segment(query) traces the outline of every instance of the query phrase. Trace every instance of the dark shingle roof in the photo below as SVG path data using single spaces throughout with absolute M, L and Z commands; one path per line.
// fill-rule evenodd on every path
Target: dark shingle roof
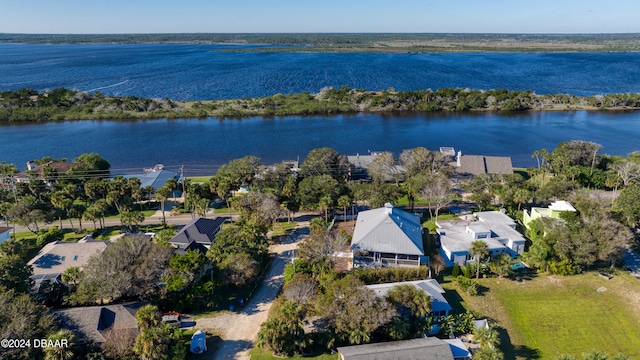
M 407 340 L 341 347 L 337 349 L 341 355 L 343 360 L 454 360 L 449 344 L 435 337 L 424 338 Z
M 51 312 L 54 318 L 61 328 L 71 329 L 78 338 L 80 343 L 86 343 L 91 341 L 101 343 L 105 341 L 105 332 L 110 329 L 119 330 L 137 330 L 136 326 L 135 315 L 137 311 L 145 303 L 139 302 L 125 304 L 101 306 L 82 307 L 54 310 Z
M 460 166 L 456 168 L 456 172 L 460 174 L 465 174 L 477 176 L 483 174 L 513 174 L 512 162 L 510 157 L 473 155 L 463 155 L 460 159 Z
M 187 224 L 170 240 L 169 243 L 181 245 L 187 245 L 194 241 L 203 245 L 208 246 L 212 245 L 216 234 L 220 229 L 223 223 L 229 219 L 228 217 L 217 217 L 213 219 L 198 218 L 193 220 Z

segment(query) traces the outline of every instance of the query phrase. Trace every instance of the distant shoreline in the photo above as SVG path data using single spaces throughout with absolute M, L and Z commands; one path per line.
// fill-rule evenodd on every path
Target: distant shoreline
M 209 34 L 203 33 L 183 34 L 20 34 L 0 33 L 0 44 L 192 44 L 215 45 L 263 45 L 267 47 L 253 48 L 214 50 L 219 51 L 261 52 L 304 52 L 403 53 L 476 52 L 640 52 L 640 34 L 471 34 L 423 33 L 419 34 L 401 33 L 331 33 L 233 34 Z
M 139 98 L 134 96 L 124 97 L 106 96 L 98 92 L 90 93 L 60 88 L 40 93 L 31 89 L 0 92 L 0 123 L 26 123 L 73 120 L 105 120 L 201 118 L 211 117 L 228 118 L 321 115 L 332 115 L 362 113 L 447 113 L 501 111 L 508 112 L 543 111 L 634 111 L 640 109 L 640 93 L 610 94 L 599 96 L 578 96 L 563 94 L 538 95 L 530 91 L 490 90 L 486 91 L 452 88 L 398 92 L 391 90 L 373 92 L 345 87 L 337 89 L 325 88 L 316 94 L 302 93 L 230 100 L 184 101 Z

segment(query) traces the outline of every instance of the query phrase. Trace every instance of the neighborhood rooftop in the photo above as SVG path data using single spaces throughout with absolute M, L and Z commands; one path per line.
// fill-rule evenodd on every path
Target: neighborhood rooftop
M 217 217 L 213 219 L 198 218 L 191 221 L 182 227 L 182 229 L 171 239 L 168 241 L 174 246 L 180 248 L 185 248 L 194 241 L 207 247 L 213 244 L 216 235 L 220 230 L 223 223 L 230 219 L 227 217 Z
M 432 279 L 422 280 L 401 282 L 389 283 L 366 285 L 366 287 L 374 291 L 378 297 L 384 297 L 390 290 L 399 285 L 412 285 L 424 292 L 431 297 L 432 301 L 431 310 L 434 313 L 439 313 L 443 312 L 446 314 L 453 309 L 442 294 L 446 293 L 436 280 Z
M 369 344 L 341 347 L 337 349 L 340 354 L 342 359 L 347 360 L 452 360 L 454 359 L 450 345 L 440 339 L 433 337 Z
M 77 242 L 67 242 L 57 241 L 49 243 L 43 247 L 41 251 L 27 263 L 33 266 L 33 275 L 60 274 L 70 267 L 83 267 L 88 261 L 90 257 L 103 251 L 107 246 L 109 242 L 88 240 L 86 238 Z
M 384 207 L 360 212 L 357 217 L 356 226 L 353 236 L 351 246 L 351 250 L 356 251 L 364 251 L 382 253 L 413 255 L 423 256 L 424 252 L 422 237 L 422 230 L 419 216 L 394 207 L 388 202 Z

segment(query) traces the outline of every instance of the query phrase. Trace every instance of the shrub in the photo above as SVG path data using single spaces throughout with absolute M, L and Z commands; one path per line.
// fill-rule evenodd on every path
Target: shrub
M 461 268 L 459 264 L 457 263 L 454 264 L 452 271 L 452 276 L 455 278 L 459 276 L 461 271 Z
M 467 278 L 463 276 L 457 276 L 453 281 L 454 284 L 461 290 L 472 296 L 474 296 L 478 294 L 478 285 L 476 281 L 472 279 Z

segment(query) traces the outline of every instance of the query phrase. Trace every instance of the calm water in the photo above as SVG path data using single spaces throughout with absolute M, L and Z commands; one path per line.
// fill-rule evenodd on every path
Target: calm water
M 184 165 L 187 174 L 212 174 L 219 165 L 245 155 L 257 155 L 266 163 L 274 163 L 284 159 L 304 158 L 310 149 L 325 146 L 333 147 L 343 154 L 364 154 L 369 150 L 390 150 L 397 155 L 404 149 L 422 146 L 435 150 L 442 146 L 452 146 L 466 154 L 511 155 L 515 166 L 533 166 L 532 152 L 543 147 L 551 150 L 560 142 L 575 139 L 594 141 L 603 145 L 603 153 L 624 155 L 639 148 L 640 128 L 640 112 L 611 113 L 578 111 L 530 113 L 508 116 L 491 113 L 474 114 L 385 116 L 378 114 L 361 114 L 350 116 L 319 117 L 251 118 L 239 120 L 197 119 L 134 121 L 86 121 L 25 125 L 0 126 L 0 160 L 16 164 L 22 169 L 27 160 L 48 156 L 72 158 L 84 152 L 97 152 L 110 161 L 115 171 L 139 171 L 142 167 L 162 163 L 172 170 Z
M 222 53 L 209 50 L 244 46 L 200 45 L 32 45 L 0 44 L 0 90 L 12 90 L 27 87 L 39 90 L 64 87 L 86 91 L 99 91 L 111 95 L 190 100 L 201 99 L 223 99 L 272 95 L 277 93 L 316 92 L 326 86 L 346 86 L 371 90 L 387 89 L 408 90 L 449 87 L 488 89 L 534 90 L 538 93 L 566 93 L 580 95 L 633 92 L 640 91 L 640 53 L 568 53 L 556 54 L 534 53 L 496 53 L 390 54 L 294 53 Z
M 345 85 L 356 88 L 410 90 L 445 87 L 528 89 L 541 93 L 564 93 L 590 95 L 640 91 L 640 53 L 584 53 L 546 54 L 541 53 L 405 54 L 253 53 L 222 53 L 209 50 L 239 47 L 215 45 L 16 45 L 0 44 L 0 90 L 13 90 L 28 87 L 40 90 L 64 87 L 115 95 L 189 100 L 264 96 L 278 93 L 317 92 L 324 87 Z M 377 114 L 325 117 L 250 118 L 241 120 L 195 119 L 139 121 L 85 121 L 27 125 L 0 125 L 0 159 L 23 168 L 26 161 L 46 156 L 72 158 L 84 152 L 97 152 L 110 161 L 115 171 L 134 171 L 159 163 L 176 170 L 182 164 L 190 174 L 212 173 L 220 164 L 245 155 L 257 155 L 266 163 L 305 156 L 311 148 L 330 146 L 345 154 L 365 153 L 369 150 L 390 150 L 398 154 L 404 149 L 419 146 L 436 149 L 442 146 L 453 146 L 467 154 L 511 155 L 515 166 L 533 166 L 531 152 L 542 147 L 553 149 L 559 142 L 574 139 L 594 141 L 604 146 L 603 152 L 623 155 L 638 149 L 640 134 L 640 113 L 580 112 L 527 113 L 515 115 L 475 114 L 381 115 Z

